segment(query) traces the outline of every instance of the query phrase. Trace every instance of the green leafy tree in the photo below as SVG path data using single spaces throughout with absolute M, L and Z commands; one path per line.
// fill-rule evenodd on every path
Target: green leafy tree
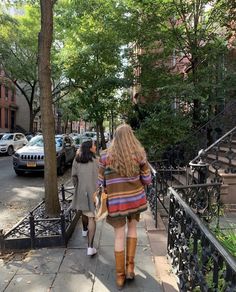
M 224 83 L 227 79 L 224 62 L 227 51 L 225 24 L 227 18 L 225 1 L 189 0 L 190 1 L 174 0 L 152 1 L 139 1 L 127 0 L 126 3 L 131 16 L 126 19 L 130 27 L 134 28 L 133 33 L 129 33 L 133 41 L 134 46 L 131 48 L 134 53 L 131 59 L 131 63 L 137 71 L 134 78 L 137 85 L 142 87 L 138 97 L 144 97 L 146 102 L 151 102 L 156 99 L 168 97 L 172 97 L 169 104 L 173 104 L 177 98 L 181 103 L 185 102 L 188 109 L 192 114 L 193 123 L 196 127 L 208 119 L 212 110 L 217 111 L 217 105 L 222 104 L 222 100 L 227 100 L 227 88 Z
M 62 26 L 58 33 L 60 34 L 63 43 L 63 47 L 60 54 L 60 59 L 65 69 L 65 75 L 74 81 L 75 87 L 77 87 L 76 95 L 78 108 L 83 109 L 86 113 L 87 119 L 96 123 L 97 131 L 101 132 L 102 143 L 104 147 L 103 123 L 106 118 L 110 107 L 110 103 L 113 98 L 116 89 L 123 87 L 126 83 L 121 76 L 122 66 L 121 54 L 123 41 L 117 28 L 117 21 L 119 18 L 119 9 L 117 9 L 117 1 L 109 1 L 105 0 L 101 1 L 93 0 L 87 1 L 63 1 L 62 6 L 58 8 L 58 13 L 57 23 Z M 65 5 L 68 9 L 64 12 Z M 66 17 L 70 14 L 70 18 Z
M 140 140 L 146 149 L 148 153 L 150 160 L 160 159 L 163 152 L 168 145 L 175 145 L 180 141 L 184 139 L 189 132 L 191 125 L 191 120 L 189 115 L 184 115 L 180 112 L 176 112 L 175 109 L 169 106 L 169 101 L 165 100 L 161 100 L 146 106 L 139 109 L 139 115 L 138 119 L 140 124 L 136 132 Z
M 13 7 L 18 7 L 18 13 L 13 16 L 8 15 L 6 11 L 0 14 L 1 25 L 2 23 L 0 34 L 0 61 L 3 66 L 8 77 L 13 81 L 20 92 L 27 102 L 29 107 L 30 118 L 29 125 L 29 130 L 33 131 L 33 122 L 35 117 L 40 110 L 39 97 L 38 90 L 39 86 L 38 81 L 38 35 L 40 28 L 40 14 L 38 2 L 33 0 L 34 4 L 24 4 L 28 1 L 22 1 L 24 2 Z M 57 66 L 56 57 L 53 64 L 52 63 L 53 97 L 54 101 L 56 101 L 69 92 L 70 85 L 70 81 L 62 77 L 60 68 Z M 56 47 L 54 47 L 54 52 L 56 51 Z M 12 7 L 12 3 L 9 7 Z

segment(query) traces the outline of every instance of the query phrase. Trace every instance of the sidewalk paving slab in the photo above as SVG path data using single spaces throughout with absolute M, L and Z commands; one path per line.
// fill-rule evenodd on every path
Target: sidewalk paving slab
M 112 227 L 103 220 L 97 224 L 97 228 L 94 245 L 98 251 L 97 255 L 90 257 L 86 256 L 87 246 L 87 238 L 82 237 L 82 229 L 81 222 L 79 221 L 69 242 L 67 248 L 47 248 L 31 250 L 23 260 L 13 259 L 7 262 L 0 261 L 0 291 L 3 292 L 69 292 L 95 292 L 118 291 L 115 284 L 114 234 Z M 134 281 L 130 281 L 126 283 L 122 291 L 149 292 L 171 292 L 177 291 L 169 272 L 170 268 L 166 259 L 166 234 L 160 222 L 159 234 L 153 224 L 150 213 L 147 210 L 142 216 L 137 228 L 138 238 L 135 262 L 135 270 L 136 276 Z
M 21 266 L 18 270 L 16 274 L 16 275 L 31 274 L 49 274 L 53 272 L 55 273 L 58 270 L 62 260 L 65 252 L 65 248 L 41 248 L 43 249 L 34 250 L 30 251 L 28 255 L 24 260 Z
M 52 282 L 55 277 L 55 274 L 42 274 L 44 275 L 36 274 L 25 274 L 23 275 L 16 275 L 10 283 L 8 287 L 3 291 L 12 292 L 21 292 L 25 291 L 30 292 L 46 292 L 50 286 Z

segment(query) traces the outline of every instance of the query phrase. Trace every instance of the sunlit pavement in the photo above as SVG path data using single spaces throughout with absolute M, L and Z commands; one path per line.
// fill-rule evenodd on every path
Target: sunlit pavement
M 78 223 L 70 240 L 67 248 L 45 248 L 31 251 L 27 253 L 10 255 L 0 261 L 0 291 L 8 292 L 13 291 L 28 291 L 47 292 L 51 291 L 58 292 L 65 291 L 70 292 L 81 292 L 94 291 L 98 292 L 113 291 L 117 291 L 115 284 L 115 269 L 113 245 L 114 240 L 112 228 L 104 221 L 98 223 L 94 246 L 98 248 L 98 254 L 92 257 L 86 256 L 87 239 L 81 236 L 81 222 Z M 163 229 L 161 236 L 153 232 L 151 233 L 150 213 L 148 211 L 143 214 L 138 226 L 138 242 L 136 256 L 135 272 L 136 274 L 135 280 L 127 283 L 122 291 L 145 291 L 149 292 L 178 291 L 175 287 L 177 287 L 173 278 L 170 280 L 169 272 L 170 268 L 165 261 L 163 266 L 163 258 L 166 259 L 166 256 L 159 256 L 161 273 L 158 269 L 159 264 L 154 262 L 154 259 L 158 259 L 158 249 L 152 251 L 158 241 L 163 243 Z M 164 272 L 163 267 L 168 268 L 166 274 Z M 163 246 L 160 251 L 163 252 Z

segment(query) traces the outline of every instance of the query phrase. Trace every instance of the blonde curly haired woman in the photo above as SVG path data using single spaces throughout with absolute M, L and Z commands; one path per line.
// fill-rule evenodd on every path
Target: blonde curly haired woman
M 114 137 L 109 148 L 101 154 L 99 165 L 99 183 L 104 184 L 108 195 L 108 213 L 107 222 L 114 227 L 115 239 L 114 247 L 116 266 L 116 283 L 119 289 L 123 287 L 126 279 L 130 280 L 134 279 L 134 259 L 136 250 L 137 238 L 137 231 L 136 227 L 140 217 L 140 213 L 147 209 L 147 204 L 144 186 L 151 183 L 151 176 L 149 167 L 147 161 L 145 150 L 135 136 L 130 126 L 125 123 L 116 129 Z M 126 252 L 126 259 L 125 256 L 125 231 L 127 225 Z

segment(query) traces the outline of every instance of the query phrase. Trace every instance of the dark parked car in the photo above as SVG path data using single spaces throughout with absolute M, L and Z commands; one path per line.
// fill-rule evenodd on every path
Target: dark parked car
M 20 175 L 26 172 L 39 172 L 44 170 L 44 156 L 43 139 L 43 135 L 37 135 L 31 139 L 27 145 L 20 149 L 15 152 L 13 156 L 13 166 L 16 174 Z M 64 173 L 66 165 L 72 162 L 75 156 L 76 150 L 74 144 L 73 139 L 66 135 L 56 135 L 55 140 L 57 160 L 57 170 L 59 175 L 62 175 Z

